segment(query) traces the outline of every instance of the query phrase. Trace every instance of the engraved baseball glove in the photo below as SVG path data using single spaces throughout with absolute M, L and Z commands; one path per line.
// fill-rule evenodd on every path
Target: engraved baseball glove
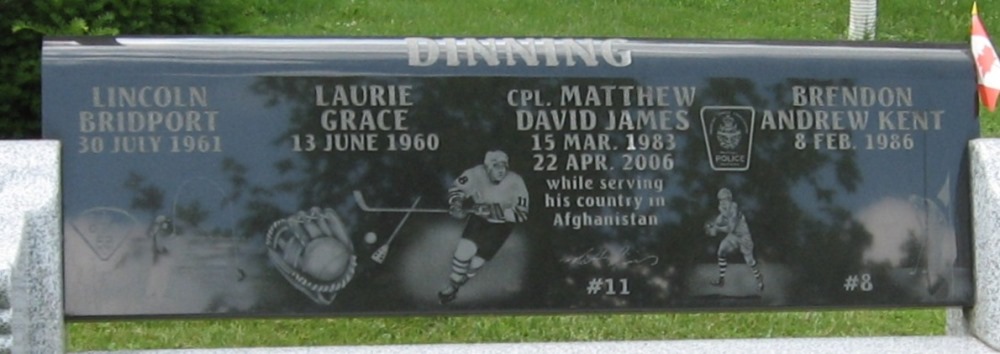
M 333 209 L 314 207 L 307 212 L 301 211 L 287 218 L 275 221 L 267 232 L 266 241 L 269 259 L 289 283 L 318 304 L 327 305 L 331 304 L 337 295 L 353 278 L 357 262 L 352 242 L 349 238 L 342 222 Z

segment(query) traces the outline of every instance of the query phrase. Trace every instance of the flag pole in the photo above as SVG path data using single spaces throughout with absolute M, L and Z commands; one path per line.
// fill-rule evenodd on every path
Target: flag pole
M 850 13 L 848 33 L 848 40 L 862 40 L 873 39 L 875 36 L 875 30 L 877 19 L 877 0 L 850 0 Z

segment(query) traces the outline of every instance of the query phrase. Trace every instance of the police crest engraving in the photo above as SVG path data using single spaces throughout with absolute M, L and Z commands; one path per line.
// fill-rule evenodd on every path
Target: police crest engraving
M 700 117 L 702 124 L 709 161 L 713 170 L 720 171 L 747 171 L 750 167 L 754 132 L 755 112 L 753 107 L 715 106 L 707 106 L 702 108 Z

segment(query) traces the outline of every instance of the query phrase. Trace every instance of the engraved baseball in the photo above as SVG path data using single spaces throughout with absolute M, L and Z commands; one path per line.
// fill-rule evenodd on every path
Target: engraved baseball
M 314 239 L 308 244 L 304 253 L 304 257 L 302 261 L 303 271 L 314 278 L 323 281 L 332 281 L 337 279 L 343 275 L 349 264 L 351 254 L 346 246 L 337 239 L 328 237 Z

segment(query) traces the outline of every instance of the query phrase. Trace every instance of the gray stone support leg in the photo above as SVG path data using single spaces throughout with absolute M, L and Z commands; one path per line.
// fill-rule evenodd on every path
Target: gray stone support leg
M 948 310 L 948 334 L 969 333 L 996 350 L 1000 350 L 1000 139 L 976 139 L 970 143 L 973 234 L 973 242 L 976 296 L 975 304 L 972 308 Z
M 58 141 L 0 141 L 0 344 L 4 353 L 60 353 L 64 351 L 64 338 L 61 236 L 61 209 L 59 145 Z

